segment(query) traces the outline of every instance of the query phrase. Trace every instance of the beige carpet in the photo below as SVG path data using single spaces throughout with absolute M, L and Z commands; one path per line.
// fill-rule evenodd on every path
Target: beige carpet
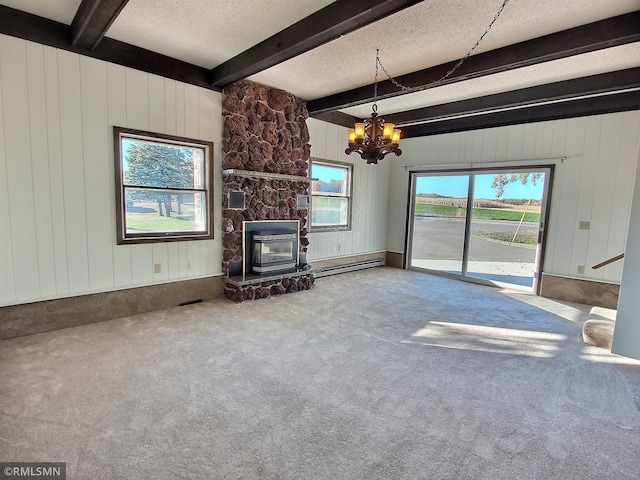
M 581 343 L 581 328 L 590 308 L 393 268 L 379 268 L 318 279 L 313 290 L 242 304 L 221 300 L 0 342 L 0 461 L 66 461 L 69 479 L 603 479 L 640 479 L 640 364 Z

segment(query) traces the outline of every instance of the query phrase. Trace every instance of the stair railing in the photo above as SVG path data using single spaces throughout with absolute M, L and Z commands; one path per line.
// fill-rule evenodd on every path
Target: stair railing
M 624 253 L 613 257 L 612 257 L 598 264 L 593 266 L 592 269 L 598 269 L 603 267 L 609 264 L 622 259 L 623 257 L 624 259 Z

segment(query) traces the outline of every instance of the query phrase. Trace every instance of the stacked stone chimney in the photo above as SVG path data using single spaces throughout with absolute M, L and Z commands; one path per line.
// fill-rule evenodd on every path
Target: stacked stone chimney
M 270 88 L 246 80 L 228 86 L 224 91 L 223 113 L 225 117 L 223 129 L 223 217 L 222 221 L 223 239 L 223 270 L 228 276 L 230 262 L 238 262 L 242 260 L 243 221 L 269 220 L 300 220 L 299 249 L 305 253 L 308 245 L 307 232 L 308 211 L 305 202 L 309 194 L 309 163 L 310 153 L 309 134 L 306 123 L 308 113 L 305 102 L 284 91 Z

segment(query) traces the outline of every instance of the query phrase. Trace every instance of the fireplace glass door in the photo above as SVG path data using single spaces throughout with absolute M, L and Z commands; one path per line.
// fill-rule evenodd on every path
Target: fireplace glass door
M 297 236 L 295 232 L 290 233 L 274 232 L 255 232 L 252 238 L 252 269 L 254 273 L 260 274 L 291 270 L 295 270 L 297 261 L 296 255 L 297 251 Z

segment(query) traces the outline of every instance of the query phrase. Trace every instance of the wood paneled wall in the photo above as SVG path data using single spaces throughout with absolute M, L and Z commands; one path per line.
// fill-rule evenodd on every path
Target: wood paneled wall
M 640 111 L 627 112 L 528 124 L 404 140 L 402 162 L 392 164 L 390 179 L 390 201 L 388 223 L 389 251 L 402 252 L 404 248 L 407 205 L 409 171 L 496 166 L 502 167 L 528 165 L 555 164 L 555 170 L 544 267 L 546 273 L 618 283 L 621 277 L 622 262 L 617 262 L 598 270 L 591 270 L 592 266 L 608 258 L 624 252 L 630 215 L 631 202 L 640 146 Z M 578 221 L 590 221 L 590 230 L 578 230 Z M 578 264 L 586 266 L 584 275 L 577 272 Z M 563 162 L 557 158 L 567 156 Z M 442 167 L 431 168 L 434 164 Z
M 0 34 L 0 249 L 0 306 L 221 274 L 220 203 L 214 204 L 215 240 L 116 246 L 112 125 L 214 141 L 215 199 L 220 195 L 221 133 L 222 129 L 221 94 L 171 80 Z M 154 266 L 161 263 L 161 273 L 154 273 Z
M 310 242 L 307 261 L 313 261 L 382 251 L 386 250 L 386 224 L 388 200 L 388 177 L 391 163 L 399 159 L 393 155 L 389 156 L 377 165 L 369 165 L 356 154 L 348 155 L 344 153 L 347 142 L 347 128 L 309 118 L 307 122 L 309 127 L 312 158 L 337 161 L 354 165 L 353 172 L 352 213 L 352 228 L 348 231 L 326 232 L 310 232 L 309 237 Z

